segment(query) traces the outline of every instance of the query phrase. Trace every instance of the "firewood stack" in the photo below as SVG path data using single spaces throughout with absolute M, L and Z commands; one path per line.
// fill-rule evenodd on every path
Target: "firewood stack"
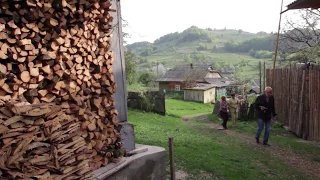
M 58 144 L 56 149 L 50 149 L 50 153 L 57 152 L 60 159 L 53 161 L 55 167 L 67 164 L 70 168 L 58 172 L 65 174 L 72 172 L 79 162 L 78 158 L 74 158 L 86 148 L 93 150 L 89 153 L 81 154 L 81 158 L 92 157 L 88 167 L 82 173 L 96 169 L 118 157 L 121 147 L 120 126 L 116 117 L 118 113 L 115 109 L 115 103 L 113 96 L 116 90 L 112 68 L 113 60 L 113 53 L 110 49 L 113 29 L 112 23 L 113 19 L 109 12 L 116 12 L 111 7 L 111 0 L 2 0 L 0 10 L 0 97 L 8 99 L 19 99 L 19 102 L 28 102 L 36 106 L 41 103 L 53 103 L 62 108 L 58 113 L 65 114 L 66 120 L 51 121 L 47 119 L 43 120 L 53 123 L 45 127 L 41 123 L 40 127 L 46 129 L 44 138 L 53 136 L 51 129 L 59 129 L 61 134 L 55 134 L 56 139 L 45 140 L 45 143 L 51 143 Z M 0 122 L 3 139 L 9 132 L 16 132 L 10 129 L 29 128 L 34 126 L 28 117 L 21 123 L 19 119 L 14 124 L 15 128 L 11 128 L 11 124 L 7 126 Z M 8 156 L 18 153 L 25 149 L 30 143 L 23 138 L 23 142 L 19 150 L 11 149 L 15 152 L 7 152 Z M 18 131 L 25 136 L 31 137 L 30 132 L 40 132 L 40 130 Z M 11 135 L 13 139 L 11 146 L 17 144 L 18 137 L 23 135 Z M 22 167 L 18 158 L 9 166 Z M 76 144 L 65 144 L 63 137 Z M 72 119 L 73 124 L 68 125 L 66 119 Z M 79 151 L 74 151 L 75 147 L 81 147 Z M 3 151 L 6 145 L 2 144 L 1 151 Z M 26 164 L 23 171 L 29 168 Z M 55 170 L 53 166 L 49 168 L 49 170 Z M 40 158 L 49 159 L 51 156 Z M 80 126 L 81 133 L 77 130 Z M 33 170 L 31 165 L 29 171 Z
M 41 104 L 29 105 L 25 102 L 21 103 L 16 103 L 8 104 L 0 109 L 1 122 L 0 129 L 1 146 L 0 153 L 0 167 L 4 174 L 14 179 L 20 178 L 25 179 L 35 178 L 42 179 L 60 179 L 64 178 L 69 179 L 90 173 L 90 164 L 93 153 L 93 148 L 85 140 L 87 133 L 79 128 L 81 124 L 75 117 L 65 114 L 61 107 L 50 104 Z

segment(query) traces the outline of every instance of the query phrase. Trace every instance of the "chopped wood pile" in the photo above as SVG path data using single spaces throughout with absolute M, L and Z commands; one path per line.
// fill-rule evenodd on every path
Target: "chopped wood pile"
M 113 156 L 113 152 L 107 149 L 103 149 L 103 144 L 99 141 L 93 141 L 91 132 L 86 131 L 87 127 L 74 116 L 65 114 L 65 109 L 52 104 L 38 104 L 30 105 L 26 102 L 20 102 L 18 103 L 7 103 L 5 107 L 0 108 L 0 136 L 1 140 L 0 157 L 0 167 L 4 173 L 15 179 L 21 178 L 26 179 L 30 178 L 47 179 L 85 179 L 89 177 L 92 170 L 100 167 L 99 162 L 108 163 L 109 159 Z M 103 125 L 107 131 L 112 131 L 112 125 Z M 103 133 L 98 132 L 94 132 L 94 136 L 103 136 Z M 107 138 L 111 145 L 112 138 Z M 121 147 L 121 143 L 114 145 Z
M 110 13 L 117 11 L 111 8 L 111 0 L 2 0 L 0 10 L 0 98 L 5 99 L 19 99 L 20 102 L 33 104 L 29 110 L 40 108 L 46 109 L 52 105 L 38 105 L 42 103 L 50 103 L 57 104 L 60 108 L 52 106 L 50 111 L 35 117 L 26 115 L 27 111 L 14 112 L 10 109 L 1 109 L 11 114 L 1 113 L 1 138 L 3 142 L 0 147 L 0 151 L 10 159 L 1 163 L 2 172 L 21 178 L 25 172 L 34 176 L 35 170 L 40 169 L 43 173 L 40 180 L 49 173 L 61 173 L 64 178 L 71 172 L 77 176 L 98 168 L 118 157 L 121 147 L 120 126 L 116 117 L 118 113 L 115 109 L 115 102 L 113 98 L 116 88 L 112 67 L 114 55 L 110 48 L 113 29 L 112 23 L 113 19 Z M 86 149 L 90 149 L 94 150 L 84 153 Z M 88 156 L 93 163 L 87 162 Z M 60 117 L 51 117 L 58 113 Z M 72 179 L 72 175 L 66 179 Z M 81 160 L 77 159 L 79 154 Z M 0 105 L 5 103 L 0 101 Z M 59 156 L 54 156 L 56 152 Z M 69 168 L 64 168 L 67 164 Z M 36 156 L 39 158 L 30 158 Z

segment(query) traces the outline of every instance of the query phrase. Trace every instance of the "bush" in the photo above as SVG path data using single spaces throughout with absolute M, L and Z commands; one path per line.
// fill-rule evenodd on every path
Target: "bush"
M 197 51 L 203 51 L 207 50 L 207 45 L 200 44 L 197 48 Z
M 138 82 L 139 82 L 147 86 L 148 86 L 153 82 L 155 81 L 156 75 L 152 73 L 147 72 L 142 74 L 141 74 L 138 80 Z

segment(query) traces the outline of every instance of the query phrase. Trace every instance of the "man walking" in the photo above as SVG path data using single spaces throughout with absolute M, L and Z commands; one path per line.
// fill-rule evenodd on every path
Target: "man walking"
M 270 146 L 268 143 L 270 129 L 271 127 L 271 119 L 277 115 L 275 112 L 274 99 L 274 98 L 272 95 L 272 88 L 270 87 L 266 87 L 265 89 L 265 93 L 257 98 L 255 103 L 257 111 L 258 123 L 258 129 L 255 136 L 257 144 L 258 143 L 260 143 L 259 137 L 265 126 L 265 131 L 264 135 L 263 144 L 266 145 Z

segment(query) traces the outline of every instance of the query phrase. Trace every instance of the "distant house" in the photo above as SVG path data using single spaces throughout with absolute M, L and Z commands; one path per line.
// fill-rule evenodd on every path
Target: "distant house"
M 214 103 L 222 97 L 220 96 L 226 95 L 226 88 L 227 84 L 220 83 L 218 84 L 206 84 L 200 83 L 202 84 L 198 84 L 194 87 L 185 88 L 184 91 L 184 100 L 188 101 L 192 101 L 206 103 Z
M 161 64 L 156 65 L 151 68 L 151 71 L 156 73 L 157 75 L 161 76 L 165 74 L 167 70 L 165 66 L 164 65 L 160 63 Z
M 188 66 L 179 66 L 169 70 L 166 73 L 163 77 L 157 80 L 159 83 L 159 90 L 166 90 L 167 92 L 174 91 L 184 91 L 184 98 L 185 100 L 201 102 L 206 103 L 213 103 L 223 95 L 226 95 L 226 87 L 230 84 L 230 80 L 223 78 L 219 72 L 214 70 L 210 67 L 201 65 L 199 66 L 194 66 L 192 63 Z
M 207 66 L 195 66 L 191 64 L 188 66 L 178 66 L 174 68 L 168 70 L 165 74 L 165 75 L 158 79 L 156 80 L 159 84 L 159 90 L 174 91 L 181 91 L 184 89 L 188 87 L 192 87 L 196 86 L 197 83 L 209 83 L 205 80 L 213 78 L 222 78 L 222 77 L 218 71 L 209 70 Z
M 184 100 L 188 101 L 192 101 L 206 103 L 214 103 L 216 100 L 216 90 L 214 85 L 208 84 L 197 84 L 197 86 L 184 89 Z
M 259 94 L 263 93 L 260 91 L 260 79 L 254 79 L 253 83 L 252 84 L 252 89 L 248 92 L 250 93 Z M 264 81 L 261 82 L 264 83 Z

